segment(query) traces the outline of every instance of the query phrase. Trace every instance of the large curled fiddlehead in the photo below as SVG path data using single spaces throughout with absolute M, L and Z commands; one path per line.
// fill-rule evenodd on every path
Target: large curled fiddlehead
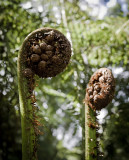
M 69 42 L 65 36 L 60 32 L 54 29 L 48 28 L 42 28 L 34 31 L 26 37 L 23 43 L 19 52 L 18 61 L 18 84 L 19 92 L 20 108 L 21 114 L 22 136 L 22 159 L 25 160 L 33 160 L 37 159 L 37 135 L 41 133 L 37 126 L 41 125 L 37 119 L 36 112 L 37 112 L 36 101 L 34 93 L 35 83 L 35 75 L 37 75 L 42 78 L 53 77 L 60 73 L 65 69 L 69 62 L 71 55 L 71 46 Z
M 86 90 L 85 105 L 85 159 L 88 160 L 97 160 L 99 156 L 101 156 L 98 149 L 99 145 L 99 143 L 97 140 L 98 135 L 99 135 L 97 131 L 98 131 L 99 127 L 96 116 L 97 116 L 97 112 L 95 111 L 100 111 L 100 110 L 108 105 L 113 98 L 114 96 L 115 87 L 115 83 L 114 78 L 112 73 L 109 69 L 105 68 L 102 68 L 98 70 L 92 75 Z

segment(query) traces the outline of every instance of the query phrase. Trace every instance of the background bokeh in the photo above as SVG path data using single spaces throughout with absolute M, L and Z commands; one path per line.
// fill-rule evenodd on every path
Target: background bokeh
M 38 28 L 45 27 L 52 27 L 57 29 L 64 33 L 70 41 L 72 45 L 72 55 L 70 63 L 66 70 L 54 78 L 43 79 L 39 79 L 38 86 L 35 90 L 38 105 L 40 109 L 39 115 L 42 125 L 43 135 L 39 137 L 39 143 L 38 156 L 39 160 L 84 160 L 84 107 L 83 100 L 85 96 L 85 89 L 90 77 L 96 69 L 103 67 L 107 67 L 112 70 L 116 80 L 116 90 L 114 100 L 104 109 L 100 112 L 98 117 L 100 125 L 100 135 L 101 150 L 104 154 L 103 160 L 128 160 L 129 154 L 128 150 L 129 142 L 129 57 L 129 0 L 41 0 L 32 0 L 28 1 L 22 0 L 0 0 L 0 160 L 21 160 L 21 139 L 20 116 L 18 94 L 17 71 L 17 58 L 19 49 L 25 37 L 32 31 Z

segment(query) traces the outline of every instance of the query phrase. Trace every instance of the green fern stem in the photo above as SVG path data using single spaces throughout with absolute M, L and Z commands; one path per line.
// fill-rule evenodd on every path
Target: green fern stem
M 37 152 L 35 148 L 36 148 L 36 144 L 37 138 L 34 129 L 33 120 L 34 116 L 33 107 L 31 103 L 31 99 L 27 98 L 28 96 L 29 98 L 30 94 L 28 91 L 28 82 L 29 80 L 24 77 L 23 74 L 23 70 L 25 69 L 23 53 L 23 47 L 21 47 L 21 49 L 19 53 L 18 62 L 17 64 L 18 82 L 19 100 L 20 104 L 21 119 L 22 137 L 22 160 L 35 160 Z
M 92 109 L 91 108 L 91 107 L 86 104 L 85 105 L 85 160 L 97 160 L 97 144 L 96 129 L 96 112 Z

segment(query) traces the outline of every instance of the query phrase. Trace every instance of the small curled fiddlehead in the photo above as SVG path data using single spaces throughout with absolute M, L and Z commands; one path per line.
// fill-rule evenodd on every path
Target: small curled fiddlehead
M 100 68 L 102 69 L 97 70 L 92 76 L 89 82 L 88 86 L 86 90 L 86 101 L 92 109 L 96 110 L 100 110 L 108 105 L 112 99 L 114 95 L 115 87 L 115 83 L 114 78 L 111 71 L 109 69 L 105 68 Z
M 98 139 L 99 135 L 98 131 L 99 129 L 99 124 L 97 119 L 97 115 L 101 109 L 107 106 L 113 98 L 115 89 L 115 81 L 112 73 L 109 69 L 105 68 L 101 68 L 97 70 L 91 77 L 86 90 L 85 103 L 85 159 L 88 160 L 98 160 L 98 157 L 103 156 L 103 153 L 100 153 L 99 148 L 99 143 Z

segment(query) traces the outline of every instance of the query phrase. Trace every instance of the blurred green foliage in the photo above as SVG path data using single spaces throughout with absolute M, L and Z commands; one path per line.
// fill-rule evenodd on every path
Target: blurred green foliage
M 90 77 L 97 68 L 106 67 L 113 69 L 116 80 L 116 89 L 115 98 L 111 104 L 106 108 L 108 113 L 104 120 L 102 125 L 103 129 L 103 135 L 101 135 L 101 149 L 104 153 L 104 160 L 127 160 L 129 156 L 128 148 L 129 142 L 129 137 L 128 133 L 129 129 L 129 124 L 128 120 L 129 111 L 128 107 L 129 103 L 129 39 L 129 31 L 128 17 L 107 18 L 101 21 L 99 20 L 93 21 L 85 12 L 80 9 L 78 1 L 67 1 L 63 2 L 58 0 L 29 1 L 31 7 L 27 7 L 27 2 L 20 0 L 1 0 L 0 3 L 0 81 L 0 159 L 5 160 L 21 160 L 21 135 L 17 83 L 16 64 L 18 52 L 20 46 L 27 34 L 36 29 L 42 27 L 52 27 L 60 30 L 72 40 L 73 53 L 70 64 L 64 72 L 54 78 L 45 79 L 41 79 L 37 82 L 39 86 L 35 89 L 37 100 L 37 104 L 40 108 L 39 116 L 43 126 L 42 128 L 44 135 L 39 137 L 39 150 L 38 152 L 39 160 L 84 160 L 84 107 L 83 100 L 85 96 L 85 89 Z M 38 9 L 42 6 L 42 11 Z M 117 70 L 122 72 L 116 72 Z

